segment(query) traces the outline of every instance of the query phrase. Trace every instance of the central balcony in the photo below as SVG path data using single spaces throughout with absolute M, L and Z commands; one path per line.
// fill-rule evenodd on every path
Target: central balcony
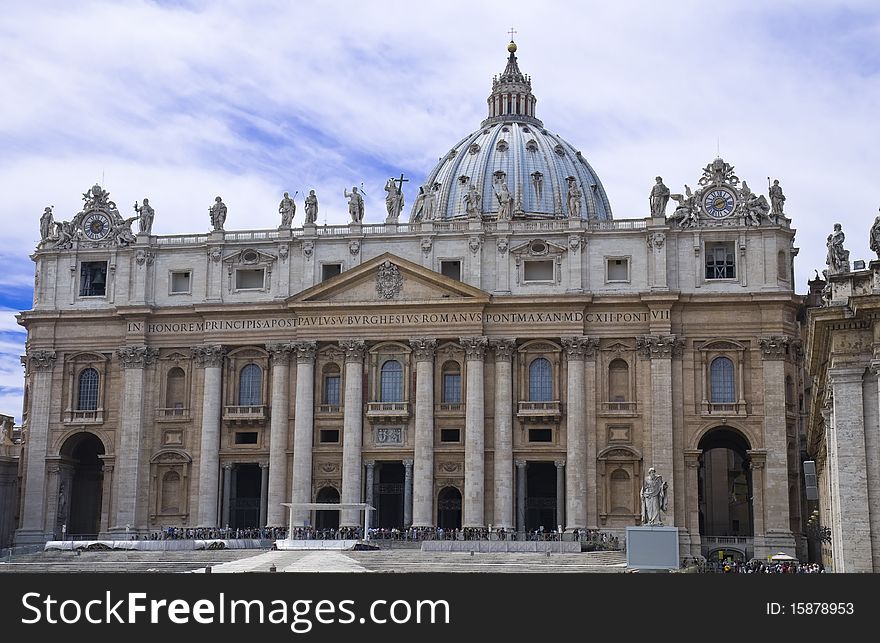
M 161 422 L 186 421 L 190 419 L 189 410 L 188 408 L 178 407 L 161 407 L 156 409 L 156 421 Z
M 745 402 L 729 403 L 719 403 L 703 402 L 701 412 L 702 416 L 747 416 L 747 406 Z
M 91 410 L 81 410 L 69 409 L 64 412 L 63 419 L 64 423 L 79 424 L 98 424 L 103 423 L 103 408 Z
M 528 421 L 536 421 L 557 420 L 561 414 L 561 405 L 559 400 L 554 401 L 519 401 L 517 415 L 520 419 Z
M 405 421 L 410 417 L 409 402 L 367 402 L 367 416 L 371 421 L 378 422 L 388 422 Z
M 267 418 L 267 406 L 263 405 L 246 405 L 242 406 L 225 406 L 223 413 L 223 420 L 239 423 L 253 423 L 264 422 Z

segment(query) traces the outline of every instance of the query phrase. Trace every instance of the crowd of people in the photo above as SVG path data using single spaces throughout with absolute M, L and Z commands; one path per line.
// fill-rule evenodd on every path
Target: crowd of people
M 287 529 L 278 527 L 233 528 L 194 528 L 166 527 L 159 531 L 155 531 L 143 536 L 143 539 L 152 540 L 216 540 L 249 539 L 270 540 L 286 538 Z
M 703 573 L 771 574 L 802 574 L 825 573 L 825 567 L 820 563 L 802 563 L 798 561 L 765 561 L 754 559 L 747 561 L 734 561 L 730 559 L 722 560 L 705 560 L 696 558 L 691 560 L 685 559 L 683 566 L 695 566 Z

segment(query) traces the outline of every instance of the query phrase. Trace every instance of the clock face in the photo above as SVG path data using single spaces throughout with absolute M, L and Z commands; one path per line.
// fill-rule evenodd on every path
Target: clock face
M 710 216 L 714 218 L 723 218 L 732 214 L 734 210 L 736 202 L 734 194 L 729 190 L 725 188 L 713 188 L 707 192 L 703 199 L 703 210 Z
M 83 229 L 86 236 L 93 241 L 97 241 L 106 237 L 110 231 L 111 223 L 109 218 L 105 214 L 98 212 L 87 215 L 83 222 Z

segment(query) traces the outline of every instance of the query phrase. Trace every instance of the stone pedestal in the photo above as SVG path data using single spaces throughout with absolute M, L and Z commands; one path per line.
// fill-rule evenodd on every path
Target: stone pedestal
M 679 531 L 677 527 L 665 526 L 627 526 L 626 531 L 626 544 L 627 564 L 628 568 L 643 570 L 665 570 L 678 569 L 680 565 L 679 550 Z

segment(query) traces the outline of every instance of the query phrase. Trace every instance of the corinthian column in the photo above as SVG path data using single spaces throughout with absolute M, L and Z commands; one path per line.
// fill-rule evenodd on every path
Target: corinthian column
M 265 345 L 272 359 L 272 375 L 268 481 L 268 496 L 266 510 L 266 525 L 273 527 L 279 527 L 285 525 L 285 509 L 281 503 L 286 501 L 287 461 L 286 451 L 288 439 L 289 417 L 289 367 L 293 346 L 288 343 L 273 343 Z
M 433 512 L 434 422 L 434 357 L 436 346 L 436 338 L 420 337 L 410 341 L 416 365 L 416 390 L 414 415 L 415 425 L 414 448 L 414 466 L 412 520 L 413 526 L 422 527 L 434 525 Z
M 513 414 L 512 391 L 512 356 L 516 346 L 514 339 L 499 338 L 490 340 L 490 346 L 494 349 L 495 361 L 495 408 L 494 441 L 494 525 L 500 528 L 509 529 L 514 527 L 513 496 L 513 473 L 512 420 Z
M 487 344 L 487 337 L 461 337 L 460 342 L 466 351 L 466 375 L 467 381 L 465 429 L 465 487 L 463 527 L 485 527 L 484 510 L 484 375 L 483 361 Z
M 297 366 L 294 432 L 293 474 L 291 498 L 294 504 L 311 502 L 312 470 L 312 453 L 314 417 L 314 365 L 316 350 L 316 341 L 301 341 L 292 344 L 296 354 Z M 309 509 L 291 508 L 290 527 L 301 526 L 309 517 L 310 513 Z
M 202 418 L 199 463 L 199 485 L 198 518 L 197 527 L 218 527 L 220 422 L 222 403 L 222 367 L 225 350 L 221 345 L 193 346 L 196 366 L 204 369 Z
M 26 452 L 26 472 L 20 528 L 16 533 L 15 540 L 16 544 L 45 542 L 47 531 L 53 531 L 53 526 L 46 527 L 44 523 L 44 499 L 46 495 L 46 460 L 48 445 L 49 419 L 50 402 L 52 398 L 52 374 L 56 360 L 55 351 L 33 350 L 28 352 L 25 361 L 30 382 Z
M 110 533 L 122 531 L 129 525 L 136 530 L 142 526 L 146 527 L 146 516 L 141 516 L 142 495 L 141 488 L 143 484 L 139 476 L 141 468 L 141 447 L 143 440 L 143 408 L 144 370 L 146 366 L 154 363 L 158 353 L 158 349 L 142 346 L 125 346 L 118 349 L 117 354 L 123 367 L 123 393 L 120 416 L 120 431 L 116 463 L 115 517 L 114 524 L 110 529 Z
M 598 339 L 583 336 L 561 338 L 567 357 L 567 385 L 566 424 L 567 428 L 566 439 L 567 448 L 565 472 L 566 501 L 565 522 L 566 529 L 584 529 L 587 525 L 587 477 L 586 473 L 587 457 L 587 442 L 584 397 L 586 393 L 584 376 L 585 370 L 584 362 L 588 354 L 592 357 L 598 344 Z
M 341 503 L 360 503 L 361 494 L 363 405 L 362 393 L 363 387 L 363 362 L 365 351 L 365 343 L 361 340 L 345 340 L 338 342 L 345 355 L 345 372 L 343 438 L 342 487 Z M 341 526 L 357 527 L 360 523 L 360 511 L 348 509 L 341 512 Z

